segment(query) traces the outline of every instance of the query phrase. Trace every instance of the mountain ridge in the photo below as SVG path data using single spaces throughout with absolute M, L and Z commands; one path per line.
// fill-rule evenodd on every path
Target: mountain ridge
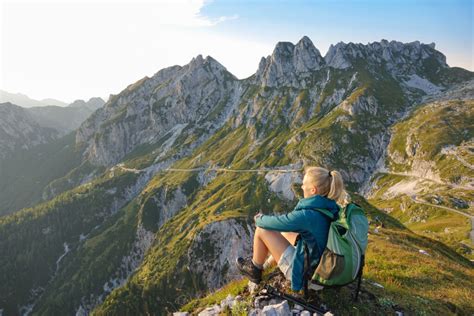
M 275 69 L 282 68 L 281 62 L 269 62 L 265 61 L 265 66 L 259 67 L 255 75 L 250 77 L 254 79 L 248 80 L 247 79 L 241 80 L 236 80 L 235 76 L 227 72 L 223 66 L 216 62 L 220 67 L 217 68 L 226 72 L 230 76 L 229 80 L 234 83 L 237 89 L 248 90 L 254 84 L 266 86 L 270 87 L 276 83 L 273 77 L 278 78 L 278 76 L 271 74 L 278 70 L 273 71 L 272 69 L 275 68 Z M 196 67 L 200 66 L 202 69 L 204 66 L 204 60 L 200 54 L 198 57 L 192 59 L 190 63 L 183 67 L 179 66 L 175 66 L 169 67 L 159 71 L 151 78 L 146 77 L 136 82 L 128 87 L 124 92 L 129 91 L 129 92 L 134 91 L 140 86 L 146 83 L 146 84 L 150 90 L 152 85 L 155 90 L 160 87 L 159 83 L 163 84 L 166 80 L 170 80 L 170 75 L 171 77 L 174 72 L 175 76 L 179 76 L 179 72 L 186 68 L 192 70 L 199 70 Z M 107 164 L 117 160 L 120 156 L 116 157 L 111 160 L 105 157 L 97 157 L 97 151 L 98 149 L 94 149 L 94 144 L 90 144 L 90 140 L 92 136 L 91 132 L 85 132 L 91 127 L 85 126 L 88 124 L 84 124 L 80 129 L 78 136 L 77 142 L 89 142 L 89 145 L 90 151 L 86 154 L 94 158 L 95 164 L 103 164 L 107 161 Z M 288 46 L 288 44 L 296 49 L 300 47 L 307 47 L 305 52 L 304 49 L 300 54 L 300 58 L 304 59 L 306 51 L 315 52 L 319 53 L 312 43 L 307 37 L 304 37 L 295 45 L 283 42 L 277 44 L 274 51 L 274 55 L 278 57 L 279 47 L 284 46 Z M 433 45 L 422 45 L 417 42 L 407 44 L 414 47 L 414 49 L 410 51 L 413 56 L 423 55 L 425 58 L 427 53 L 426 50 L 428 49 L 423 50 L 420 48 L 424 47 L 428 47 L 430 52 L 438 52 L 434 50 Z M 304 88 L 300 83 L 295 83 L 293 79 L 291 79 L 293 83 L 285 82 L 278 82 L 279 85 L 287 86 L 294 86 Z M 325 78 L 326 83 L 330 83 L 330 70 L 328 67 L 327 73 L 322 73 L 318 76 Z M 107 104 L 106 108 L 112 108 L 115 106 L 112 104 L 118 104 L 115 100 L 119 97 L 114 95 L 113 101 Z M 121 155 L 123 157 L 126 153 L 132 151 L 130 150 L 134 148 L 133 144 L 129 149 L 125 148 L 119 150 L 123 152 Z M 187 88 L 181 82 L 176 89 L 176 92 L 182 91 Z M 365 46 L 359 43 L 357 47 L 362 48 L 367 47 L 378 46 L 373 43 Z M 156 115 L 150 112 L 150 122 L 156 122 Z M 444 62 L 445 59 L 441 58 L 438 61 L 441 67 L 446 67 L 446 64 Z M 401 44 L 403 48 L 404 47 L 402 43 L 392 41 L 391 44 L 395 47 L 399 47 Z M 122 92 L 121 97 L 122 106 L 127 102 L 124 94 Z M 333 95 L 334 100 L 329 100 L 329 102 L 337 102 L 338 98 L 338 95 Z M 121 107 L 120 114 L 123 115 L 129 115 L 129 114 L 122 112 L 126 109 Z M 182 103 L 186 104 L 186 100 L 177 100 L 178 103 Z M 188 100 L 192 100 L 197 96 L 188 96 Z M 346 46 L 352 49 L 351 47 L 356 45 L 351 43 Z M 320 87 L 321 90 L 324 90 L 325 84 L 323 83 Z M 412 73 L 415 70 L 420 71 L 421 68 L 417 68 L 415 69 L 411 69 Z M 101 156 L 107 155 L 107 153 L 99 154 L 98 155 Z M 146 103 L 147 101 L 143 100 L 139 101 L 138 102 Z M 288 71 L 284 73 L 292 74 L 292 71 Z M 267 78 L 261 77 L 264 75 L 270 76 Z M 198 80 L 198 76 L 192 80 Z M 358 77 L 352 77 L 352 81 Z M 315 69 L 320 70 L 318 65 Z M 206 59 L 210 58 L 215 61 L 215 60 L 208 56 Z M 288 75 L 293 78 L 295 75 Z M 166 72 L 166 77 L 161 77 L 165 74 Z M 375 51 L 381 54 L 383 54 L 379 51 Z M 219 87 L 222 91 L 223 88 L 224 87 Z M 263 83 L 259 83 L 259 81 L 263 81 Z M 104 118 L 99 118 L 100 121 Z M 174 108 L 171 106 L 170 110 Z M 252 111 L 255 112 L 256 108 Z M 274 67 L 271 65 L 277 65 Z M 307 83 L 303 83 L 305 86 Z M 150 105 L 148 106 L 152 107 L 151 103 Z M 143 112 L 143 109 L 139 110 Z M 216 89 L 217 87 L 212 87 Z M 311 57 L 311 54 L 308 55 Z M 307 79 L 305 82 L 310 79 Z M 419 76 L 415 77 L 418 78 Z

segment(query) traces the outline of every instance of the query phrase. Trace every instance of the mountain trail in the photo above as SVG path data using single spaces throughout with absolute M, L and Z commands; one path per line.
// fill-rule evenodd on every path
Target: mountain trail
M 448 148 L 443 148 L 442 153 L 452 155 L 461 163 L 466 167 L 472 170 L 474 170 L 474 165 L 471 164 L 467 161 L 460 157 L 455 149 L 451 147 L 446 147 Z M 470 146 L 459 146 L 459 149 L 472 149 L 472 147 Z
M 471 221 L 471 225 L 470 238 L 472 243 L 474 244 L 474 216 L 449 207 L 439 205 L 428 203 L 424 201 L 417 199 L 416 197 L 410 196 L 410 197 L 415 203 L 422 204 L 433 207 L 439 208 L 458 213 L 459 214 L 469 218 Z
M 461 189 L 470 191 L 474 191 L 474 187 L 464 186 L 446 182 L 438 180 L 431 178 L 421 177 L 417 175 L 408 173 L 393 172 L 385 171 L 383 172 L 379 172 L 382 174 L 386 174 L 402 176 L 415 178 L 429 181 L 444 185 L 458 189 Z
M 199 168 L 169 168 L 161 170 L 163 172 L 196 172 L 205 171 L 228 172 L 240 173 L 255 172 L 266 172 L 283 173 L 302 172 L 302 169 L 271 169 L 267 168 L 261 169 L 240 169 L 218 168 L 207 168 L 201 167 Z M 145 169 L 137 169 L 124 167 L 124 164 L 119 164 L 115 166 L 125 171 L 136 173 L 145 172 Z
M 302 172 L 302 170 L 300 169 L 240 169 L 218 168 L 201 168 L 183 169 L 173 168 L 169 168 L 163 171 L 187 172 L 192 171 L 207 171 L 228 172 L 240 173 L 255 172 L 279 172 L 283 173 L 298 172 Z

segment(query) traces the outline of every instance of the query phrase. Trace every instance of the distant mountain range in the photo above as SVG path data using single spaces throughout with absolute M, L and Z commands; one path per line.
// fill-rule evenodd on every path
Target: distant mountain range
M 36 139 L 19 155 L 12 154 L 0 167 L 2 181 L 0 213 L 9 214 L 0 218 L 0 259 L 0 315 L 14 315 L 19 313 L 75 315 L 163 315 L 180 309 L 186 303 L 239 278 L 233 258 L 251 254 L 254 215 L 259 209 L 267 213 L 284 213 L 292 209 L 301 195 L 299 188 L 300 174 L 277 172 L 282 169 L 298 169 L 311 164 L 341 171 L 353 198 L 365 206 L 371 222 L 364 289 L 381 297 L 355 305 L 362 310 L 393 312 L 392 306 L 408 312 L 424 314 L 474 313 L 474 305 L 465 298 L 474 296 L 473 244 L 470 238 L 473 195 L 474 72 L 446 65 L 446 57 L 431 44 L 381 41 L 367 44 L 337 43 L 323 57 L 307 36 L 297 43 L 279 42 L 270 56 L 262 58 L 254 75 L 240 81 L 213 57 L 195 56 L 188 65 L 167 67 L 126 87 L 94 112 L 73 132 L 62 137 Z M 7 125 L 16 137 L 27 129 L 14 130 L 16 125 L 38 123 L 28 111 L 29 121 Z M 2 105 L 16 113 L 25 111 L 12 105 Z M 384 291 L 371 286 L 372 282 L 383 285 Z
M 106 103 L 100 98 L 92 98 L 88 101 L 78 100 L 66 107 L 52 106 L 47 106 L 24 108 L 8 102 L 0 104 L 0 201 L 0 214 L 11 212 L 20 208 L 30 206 L 41 199 L 42 191 L 35 189 L 37 185 L 44 186 L 67 170 L 76 161 L 68 154 L 68 160 L 57 164 L 57 159 L 64 159 L 60 154 L 63 149 L 56 147 L 64 144 L 64 140 L 76 136 L 69 134 L 79 127 L 91 114 Z M 49 168 L 38 170 L 42 164 L 41 161 L 50 164 Z M 23 176 L 19 175 L 23 172 Z
M 27 95 L 20 93 L 11 93 L 6 91 L 0 90 L 0 103 L 7 103 L 7 102 L 21 106 L 26 108 L 42 106 L 58 106 L 63 107 L 69 105 L 63 101 L 55 100 L 57 99 L 48 98 L 41 100 L 30 99 Z
M 78 128 L 86 118 L 106 103 L 100 98 L 92 98 L 88 101 L 78 100 L 66 107 L 53 105 L 37 107 L 25 108 L 9 102 L 5 103 L 0 103 L 0 147 L 1 149 L 0 158 L 4 158 L 8 153 L 17 149 L 26 149 L 39 144 L 48 142 L 64 135 Z
M 106 103 L 103 99 L 96 97 L 88 100 L 87 102 L 82 100 L 77 100 L 65 107 L 51 106 L 36 107 L 27 109 L 40 126 L 52 128 L 59 131 L 61 136 L 62 135 L 66 134 L 78 128 L 93 112 L 102 107 Z

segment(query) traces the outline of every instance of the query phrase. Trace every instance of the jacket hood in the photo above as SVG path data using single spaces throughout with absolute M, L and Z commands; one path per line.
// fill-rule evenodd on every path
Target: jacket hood
M 301 199 L 298 203 L 295 209 L 309 209 L 320 208 L 329 210 L 331 212 L 336 215 L 339 211 L 339 207 L 337 203 L 333 200 L 323 196 L 319 195 L 315 195 L 310 197 Z

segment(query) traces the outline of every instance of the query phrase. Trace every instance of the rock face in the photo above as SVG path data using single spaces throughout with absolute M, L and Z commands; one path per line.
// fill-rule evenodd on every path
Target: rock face
M 422 44 L 418 41 L 408 43 L 404 43 L 393 41 L 382 40 L 381 42 L 374 42 L 367 45 L 341 42 L 335 45 L 331 45 L 325 57 L 324 58 L 328 66 L 339 69 L 345 69 L 355 65 L 358 59 L 363 61 L 372 66 L 384 64 L 387 70 L 394 75 L 407 75 L 425 72 L 428 66 L 425 62 L 430 63 L 429 67 L 443 68 L 447 68 L 446 57 L 440 52 L 435 50 L 435 44 Z
M 175 66 L 161 70 L 151 78 L 147 77 L 129 86 L 117 96 L 112 96 L 104 107 L 99 110 L 78 129 L 76 138 L 78 143 L 86 142 L 88 146 L 85 155 L 94 165 L 108 165 L 115 164 L 138 145 L 157 142 L 166 135 L 168 131 L 178 124 L 189 124 L 188 129 L 192 130 L 196 127 L 211 130 L 222 125 L 223 118 L 236 104 L 239 94 L 239 81 L 221 65 L 211 57 L 204 58 L 200 55 L 183 67 Z
M 209 289 L 215 289 L 221 286 L 240 275 L 234 263 L 236 258 L 241 257 L 245 257 L 251 254 L 251 248 L 253 237 L 253 229 L 249 227 L 244 227 L 234 219 L 230 220 L 215 222 L 208 225 L 197 235 L 188 251 L 188 261 L 193 268 L 193 272 L 200 277 Z
M 27 149 L 39 144 L 48 142 L 54 139 L 58 136 L 58 132 L 54 129 L 42 127 L 38 124 L 32 115 L 25 109 L 10 103 L 0 104 L 0 159 L 4 159 L 7 154 L 19 149 Z
M 145 202 L 145 206 L 146 210 L 141 211 L 147 213 L 144 217 L 149 217 L 154 219 L 158 218 L 155 222 L 147 223 L 147 226 L 151 229 L 149 230 L 155 231 L 162 227 L 165 223 L 179 212 L 182 208 L 186 206 L 187 201 L 187 197 L 182 191 L 181 187 L 176 188 L 175 190 L 171 190 L 165 187 L 156 194 L 149 198 L 149 200 Z
M 292 185 L 296 183 L 301 185 L 302 181 L 301 174 L 300 172 L 281 172 L 275 171 L 273 172 L 269 172 L 265 175 L 265 179 L 269 185 L 269 189 L 274 192 L 282 198 L 290 201 L 295 199 L 295 195 L 293 191 Z M 296 165 L 291 165 L 284 169 L 292 169 L 296 170 L 301 169 L 302 165 L 298 165 L 294 164 Z
M 274 87 L 282 87 L 286 86 L 295 87 L 304 87 L 307 83 L 303 80 L 309 77 L 313 72 L 318 70 L 325 66 L 325 62 L 320 53 L 309 38 L 305 36 L 295 45 L 288 42 L 279 42 L 276 46 L 272 55 L 261 59 L 255 78 L 255 83 L 263 86 Z
M 458 84 L 454 85 L 450 88 L 446 90 L 441 94 L 437 93 L 432 95 L 427 95 L 424 99 L 425 102 L 437 101 L 460 100 L 470 100 L 474 99 L 474 80 L 469 80 Z

